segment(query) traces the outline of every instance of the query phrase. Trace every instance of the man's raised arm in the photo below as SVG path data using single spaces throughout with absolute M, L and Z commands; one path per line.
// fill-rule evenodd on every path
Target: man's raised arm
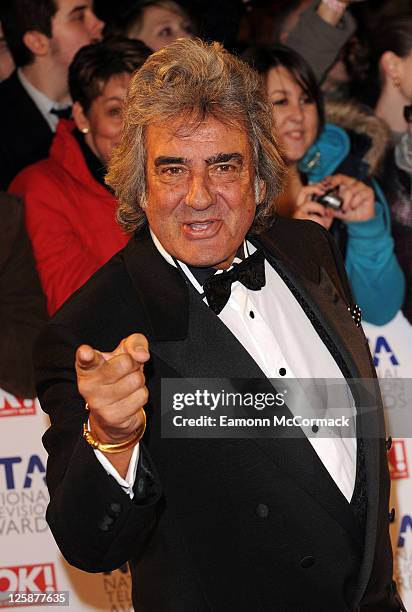
M 298 23 L 290 33 L 285 44 L 304 56 L 314 71 L 318 81 L 322 81 L 326 73 L 334 63 L 341 49 L 354 33 L 356 28 L 356 23 L 352 16 L 346 12 L 346 7 L 356 0 L 328 1 L 314 2 L 302 15 Z

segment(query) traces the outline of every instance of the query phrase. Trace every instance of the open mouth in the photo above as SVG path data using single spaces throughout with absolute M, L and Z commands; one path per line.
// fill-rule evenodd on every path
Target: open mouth
M 303 130 L 293 130 L 286 133 L 286 134 L 284 135 L 293 140 L 302 140 L 303 138 L 304 133 Z
M 187 236 L 192 237 L 212 237 L 219 230 L 221 223 L 217 220 L 205 220 L 207 221 L 186 222 L 182 223 L 183 231 Z

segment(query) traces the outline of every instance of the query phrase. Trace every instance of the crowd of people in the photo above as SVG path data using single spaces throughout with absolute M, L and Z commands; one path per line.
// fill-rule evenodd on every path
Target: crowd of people
M 402 2 L 392 3 L 389 17 L 384 2 L 380 3 L 384 22 L 368 23 L 368 2 L 359 3 L 354 0 L 274 2 L 228 2 L 219 19 L 218 4 L 169 0 L 126 0 L 114 8 L 112 3 L 71 0 L 6 0 L 0 10 L 0 109 L 2 120 L 0 163 L 1 214 L 6 218 L 0 229 L 6 252 L 1 261 L 0 285 L 8 285 L 1 298 L 2 324 L 8 341 L 4 359 L 0 359 L 0 387 L 19 395 L 33 395 L 30 348 L 43 322 L 106 261 L 126 244 L 130 237 L 116 222 L 116 198 L 105 180 L 108 163 L 123 130 L 122 106 L 131 74 L 143 64 L 148 56 L 180 38 L 201 37 L 219 39 L 260 73 L 283 149 L 288 172 L 287 185 L 276 201 L 277 215 L 314 221 L 331 232 L 343 256 L 356 301 L 362 310 L 364 320 L 380 326 L 390 321 L 401 310 L 412 323 L 412 185 L 412 13 L 405 14 Z M 330 194 L 338 196 L 331 205 L 323 199 Z M 228 24 L 223 36 L 222 24 Z

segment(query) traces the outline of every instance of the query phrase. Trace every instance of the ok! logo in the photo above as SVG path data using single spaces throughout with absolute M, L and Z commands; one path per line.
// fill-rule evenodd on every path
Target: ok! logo
M 0 389 L 0 417 L 7 417 L 22 416 L 35 415 L 38 402 L 38 399 L 26 399 L 18 398 Z

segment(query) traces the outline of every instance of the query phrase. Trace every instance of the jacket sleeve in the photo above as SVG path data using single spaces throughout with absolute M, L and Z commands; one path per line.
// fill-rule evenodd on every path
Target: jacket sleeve
M 75 221 L 69 216 L 73 214 L 69 199 L 74 195 L 54 176 L 37 170 L 29 168 L 18 174 L 10 186 L 9 191 L 23 198 L 25 206 L 25 218 L 27 230 L 33 247 L 34 256 L 42 287 L 47 299 L 48 312 L 51 316 L 75 290 L 82 285 L 99 266 L 99 260 L 94 261 L 90 252 L 85 258 L 85 249 L 80 237 L 76 232 Z
M 405 292 L 405 279 L 394 252 L 394 243 L 391 233 L 388 208 L 386 201 L 378 185 L 373 180 L 373 186 L 377 195 L 377 200 L 375 204 L 375 217 L 369 221 L 361 222 L 347 222 L 348 234 L 348 241 L 345 262 L 347 273 L 351 283 L 356 302 L 362 307 L 363 320 L 376 325 L 383 325 L 387 323 L 397 314 L 403 303 Z
M 0 387 L 18 397 L 31 398 L 35 396 L 32 360 L 32 350 L 35 339 L 47 319 L 45 301 L 35 267 L 31 246 L 25 230 L 22 204 L 15 198 L 2 194 L 0 204 L 0 337 Z
M 356 24 L 352 16 L 347 11 L 337 26 L 333 26 L 325 22 L 317 13 L 317 7 L 319 2 L 315 1 L 302 15 L 298 23 L 290 33 L 287 40 L 287 45 L 303 56 L 308 62 L 315 73 L 318 81 L 321 82 L 330 68 L 336 60 L 341 49 L 350 38 L 356 29 Z
M 87 419 L 84 402 L 77 389 L 74 361 L 76 348 L 80 344 L 75 335 L 63 326 L 50 323 L 42 332 L 36 345 L 35 362 L 38 395 L 42 408 L 49 414 L 51 425 L 42 439 L 49 456 L 46 476 L 50 499 L 46 515 L 49 526 L 62 553 L 69 563 L 85 571 L 94 572 L 110 571 L 117 568 L 142 551 L 156 522 L 161 494 L 160 483 L 144 443 L 140 444 L 140 455 L 134 490 L 133 500 L 105 470 L 97 459 L 92 448 L 82 437 L 82 425 Z

